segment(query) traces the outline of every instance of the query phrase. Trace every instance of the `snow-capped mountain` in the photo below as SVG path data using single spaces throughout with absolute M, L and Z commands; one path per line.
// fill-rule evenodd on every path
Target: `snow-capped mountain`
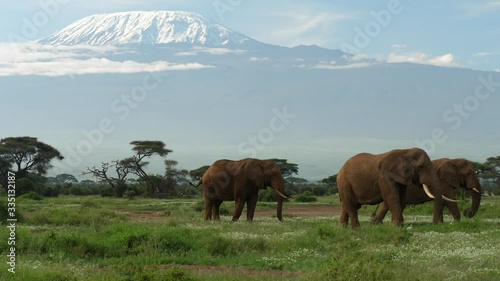
M 236 32 L 211 21 L 197 13 L 180 11 L 134 11 L 116 13 L 91 15 L 75 22 L 39 42 L 54 45 L 105 45 L 109 44 L 114 45 L 139 44 L 147 45 L 177 43 L 211 47 L 237 46 L 253 40 L 240 33 Z

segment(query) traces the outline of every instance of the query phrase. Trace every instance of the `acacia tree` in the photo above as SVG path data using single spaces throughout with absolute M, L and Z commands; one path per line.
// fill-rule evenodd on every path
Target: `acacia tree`
M 8 187 L 7 186 L 8 178 L 8 173 L 12 164 L 12 163 L 1 157 L 0 158 L 0 186 Z
M 184 169 L 180 170 L 176 168 L 178 162 L 174 160 L 169 160 L 168 158 L 165 162 L 166 169 L 165 174 L 166 192 L 173 192 L 180 182 L 185 181 L 186 181 L 186 176 L 188 175 L 188 171 Z
M 126 181 L 127 177 L 130 172 L 130 168 L 119 160 L 115 160 L 110 163 L 102 163 L 100 169 L 95 166 L 91 168 L 89 166 L 86 172 L 83 172 L 82 175 L 91 175 L 97 178 L 99 181 L 103 181 L 109 184 L 113 190 L 114 195 L 118 197 L 122 197 L 127 187 Z M 114 170 L 116 176 L 110 176 L 109 172 L 110 167 Z
M 27 136 L 25 137 L 11 137 L 0 140 L 0 156 L 3 160 L 2 166 L 9 163 L 16 168 L 16 174 L 17 178 L 25 177 L 30 172 L 35 172 L 43 176 L 52 166 L 50 163 L 54 158 L 60 160 L 65 159 L 58 150 L 51 146 L 37 140 L 37 138 Z
M 133 141 L 129 144 L 133 145 L 132 150 L 136 153 L 131 157 L 121 160 L 121 164 L 129 168 L 130 172 L 136 175 L 145 183 L 148 188 L 150 194 L 161 191 L 158 180 L 153 177 L 148 175 L 145 170 L 149 163 L 145 160 L 153 156 L 166 157 L 172 150 L 166 148 L 164 143 L 161 141 Z
M 267 159 L 274 161 L 280 168 L 281 173 L 284 178 L 286 178 L 290 177 L 294 174 L 298 174 L 298 165 L 294 163 L 288 163 L 286 159 L 281 159 L 273 158 L 271 159 Z
M 338 192 L 337 183 L 337 174 L 330 176 L 321 180 L 321 182 L 326 184 L 334 193 Z

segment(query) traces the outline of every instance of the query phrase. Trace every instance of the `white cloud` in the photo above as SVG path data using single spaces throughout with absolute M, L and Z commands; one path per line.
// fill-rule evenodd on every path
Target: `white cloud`
M 117 48 L 112 46 L 89 46 L 85 45 L 65 46 L 58 46 L 46 45 L 30 42 L 26 43 L 0 43 L 0 62 L 22 62 L 39 61 L 55 59 L 59 59 L 81 57 L 90 57 L 101 56 L 110 53 L 114 53 L 118 52 Z
M 406 48 L 408 46 L 405 44 L 393 44 L 391 47 L 391 49 L 393 49 L 397 50 Z
M 454 67 L 459 66 L 452 54 L 446 54 L 439 56 L 432 57 L 422 52 L 411 52 L 407 53 L 390 53 L 387 59 L 387 62 L 392 63 L 409 62 L 414 63 L 435 65 L 437 66 Z
M 194 47 L 192 51 L 180 52 L 179 52 L 174 55 L 179 56 L 193 56 L 201 54 L 221 55 L 230 54 L 243 54 L 247 52 L 244 50 L 234 50 L 223 48 L 210 48 Z
M 472 55 L 475 56 L 491 56 L 498 55 L 500 52 L 496 51 L 498 52 L 493 51 L 491 52 L 477 52 Z
M 270 59 L 267 57 L 251 57 L 250 56 L 249 61 L 253 62 L 262 61 L 267 61 Z
M 466 16 L 472 17 L 476 17 L 484 15 L 484 14 L 493 13 L 499 10 L 500 10 L 500 0 L 489 0 L 485 1 L 481 1 L 483 2 L 475 1 L 469 1 L 465 2 L 460 5 Z
M 105 54 L 121 52 L 114 47 L 78 46 L 53 46 L 34 43 L 23 43 L 21 44 L 0 44 L 0 76 L 15 76 L 30 75 L 53 76 L 75 75 L 105 73 L 128 73 L 149 72 L 168 71 L 185 70 L 205 68 L 209 66 L 196 63 L 178 64 L 162 61 L 158 61 L 147 63 L 142 63 L 134 61 L 113 61 L 103 57 Z
M 269 14 L 274 20 L 275 24 L 269 33 L 269 28 L 263 28 L 264 32 L 255 36 L 265 42 L 288 46 L 307 45 L 328 45 L 331 41 L 332 30 L 338 22 L 353 18 L 351 14 L 325 11 L 312 11 L 304 7 L 296 7 L 296 8 Z M 329 33 L 329 37 L 324 35 Z
M 343 69 L 362 68 L 371 66 L 374 63 L 361 62 L 359 63 L 354 63 L 345 65 L 325 64 L 318 64 L 314 66 L 313 67 L 313 68 L 318 69 L 325 69 L 332 70 Z

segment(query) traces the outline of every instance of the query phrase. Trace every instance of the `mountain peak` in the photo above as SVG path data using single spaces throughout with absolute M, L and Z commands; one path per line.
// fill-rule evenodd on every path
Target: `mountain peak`
M 179 11 L 131 11 L 106 14 L 95 14 L 78 20 L 39 42 L 54 45 L 117 45 L 140 44 L 152 45 L 161 44 L 186 44 L 214 47 L 218 47 L 239 45 L 251 39 L 239 33 L 212 22 L 201 15 L 193 12 Z

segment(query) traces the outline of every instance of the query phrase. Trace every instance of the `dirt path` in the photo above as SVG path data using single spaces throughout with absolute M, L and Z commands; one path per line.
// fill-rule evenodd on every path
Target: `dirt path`
M 285 205 L 283 208 L 283 217 L 308 217 L 331 216 L 336 216 L 340 214 L 340 206 L 316 205 L 306 205 L 302 206 L 298 205 Z M 167 221 L 171 219 L 171 217 L 166 215 L 164 211 L 152 210 L 140 210 L 142 211 L 127 209 L 115 209 L 122 213 L 126 213 L 132 220 L 141 221 Z M 263 211 L 256 211 L 255 217 L 276 217 L 276 209 L 274 208 Z M 242 215 L 243 219 L 247 214 L 243 211 Z
M 298 205 L 292 205 L 286 206 L 286 204 L 283 208 L 283 217 L 312 217 L 327 216 L 331 216 L 340 215 L 340 206 L 316 205 L 306 205 L 302 206 Z M 256 217 L 269 217 L 276 216 L 276 209 L 271 209 L 264 211 L 256 211 L 255 214 Z

